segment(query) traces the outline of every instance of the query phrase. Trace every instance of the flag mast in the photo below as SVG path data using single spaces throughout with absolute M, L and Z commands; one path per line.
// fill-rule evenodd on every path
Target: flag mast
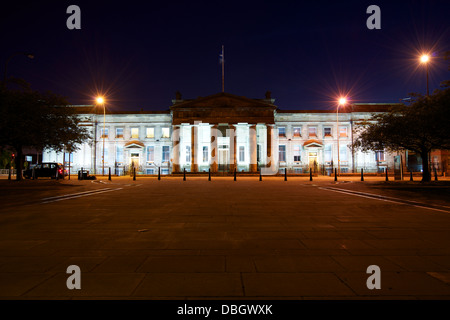
M 224 93 L 224 61 L 225 63 L 224 58 L 224 47 L 222 44 L 222 56 L 221 54 L 222 58 L 221 60 L 222 66 L 222 93 Z

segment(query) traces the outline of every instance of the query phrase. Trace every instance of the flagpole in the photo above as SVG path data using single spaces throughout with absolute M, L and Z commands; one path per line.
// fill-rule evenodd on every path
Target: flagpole
M 224 47 L 222 44 L 222 92 L 224 92 L 224 61 L 225 63 L 224 56 Z

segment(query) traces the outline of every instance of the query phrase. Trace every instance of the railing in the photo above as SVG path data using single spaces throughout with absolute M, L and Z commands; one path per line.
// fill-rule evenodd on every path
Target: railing
M 0 175 L 9 175 L 9 170 L 11 169 L 0 169 Z M 16 174 L 16 169 L 12 169 L 11 174 L 14 175 Z

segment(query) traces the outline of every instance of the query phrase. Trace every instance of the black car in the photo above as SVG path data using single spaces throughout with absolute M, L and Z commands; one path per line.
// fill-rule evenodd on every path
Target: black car
M 49 177 L 53 179 L 57 178 L 63 178 L 67 175 L 67 171 L 61 163 L 51 162 L 44 162 L 46 163 L 37 164 L 31 167 L 23 172 L 23 176 L 28 179 L 33 178 L 33 169 L 34 171 L 34 176 L 36 179 L 40 177 Z

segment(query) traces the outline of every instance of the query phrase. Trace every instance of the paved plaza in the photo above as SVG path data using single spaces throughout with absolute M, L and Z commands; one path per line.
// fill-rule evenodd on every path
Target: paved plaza
M 291 299 L 450 299 L 450 181 L 443 178 L 439 182 L 423 185 L 418 182 L 385 182 L 383 177 L 367 177 L 363 183 L 358 177 L 339 177 L 338 183 L 331 177 L 289 177 L 285 182 L 283 176 L 265 177 L 260 182 L 258 176 L 214 177 L 209 182 L 207 175 L 178 177 L 137 177 L 136 181 L 129 177 L 99 178 L 93 181 L 63 180 L 11 181 L 0 179 L 1 198 L 0 221 L 0 299 Z M 66 269 L 73 264 L 80 268 L 81 289 L 69 290 L 66 283 L 69 276 Z M 369 289 L 367 268 L 373 264 L 380 268 L 381 289 Z

